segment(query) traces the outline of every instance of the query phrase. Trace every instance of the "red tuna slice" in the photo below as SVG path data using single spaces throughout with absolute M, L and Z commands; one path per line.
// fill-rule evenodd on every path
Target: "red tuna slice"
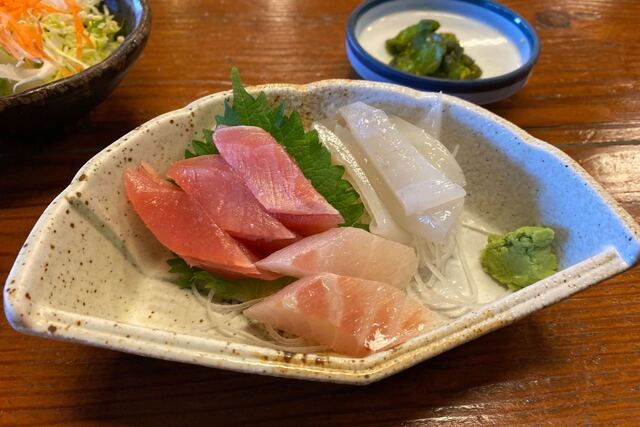
M 256 199 L 241 179 L 220 156 L 215 155 L 197 157 L 176 162 L 168 169 L 167 176 L 172 179 L 187 193 L 195 198 L 217 225 L 232 236 L 246 242 L 249 247 L 254 247 L 264 253 L 270 253 L 295 241 L 298 237 L 267 212 Z
M 325 272 L 385 282 L 397 287 L 405 287 L 415 272 L 419 263 L 414 248 L 381 237 L 357 228 L 344 227 L 331 229 L 322 233 L 307 237 L 270 255 L 256 264 L 259 268 L 298 278 Z
M 263 240 L 247 240 L 239 239 L 239 241 L 262 258 L 282 249 L 293 243 L 294 243 L 302 238 L 300 235 L 294 234 L 296 237 L 292 239 L 274 240 L 269 241 Z
M 161 178 L 150 166 L 143 163 L 137 170 L 126 170 L 124 177 L 124 184 L 126 193 L 135 210 L 145 224 L 162 244 L 192 265 L 227 276 L 234 277 L 242 275 L 268 280 L 279 276 L 261 271 L 253 264 L 258 258 L 243 245 L 236 241 L 219 227 L 204 211 L 195 199 L 180 189 Z
M 326 273 L 323 273 L 301 279 L 245 310 L 244 314 L 251 319 L 295 335 L 305 338 L 311 342 L 326 346 L 339 353 L 351 356 L 359 357 L 395 346 L 432 328 L 440 319 L 438 315 L 428 310 L 421 304 L 393 286 L 384 283 Z
M 331 214 L 323 215 L 303 215 L 285 214 L 273 213 L 274 216 L 289 228 L 296 231 L 302 235 L 307 236 L 325 231 L 334 228 L 343 221 L 342 216 L 338 221 L 335 215 Z
M 290 229 L 304 235 L 312 234 L 332 228 L 343 222 L 342 216 L 320 195 L 286 151 L 269 133 L 260 128 L 247 126 L 218 128 L 214 134 L 214 142 L 223 158 L 242 178 L 253 194 L 269 213 L 273 215 Z

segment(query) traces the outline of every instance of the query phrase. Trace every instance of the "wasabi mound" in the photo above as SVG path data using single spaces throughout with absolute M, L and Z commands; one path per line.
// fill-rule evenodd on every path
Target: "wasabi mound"
M 525 226 L 504 235 L 489 235 L 487 245 L 481 254 L 481 261 L 484 271 L 497 281 L 513 290 L 517 290 L 532 284 L 557 272 L 558 266 L 558 261 L 551 247 L 555 235 L 552 229 L 539 226 Z

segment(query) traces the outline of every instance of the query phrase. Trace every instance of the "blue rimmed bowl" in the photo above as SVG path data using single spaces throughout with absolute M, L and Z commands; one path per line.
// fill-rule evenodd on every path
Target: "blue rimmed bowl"
M 348 57 L 355 71 L 363 78 L 369 80 L 395 83 L 424 91 L 440 91 L 479 104 L 486 104 L 504 99 L 512 95 L 525 85 L 540 54 L 540 43 L 532 26 L 520 15 L 504 6 L 488 0 L 368 0 L 354 10 L 348 22 L 346 44 Z M 452 32 L 458 37 L 467 54 L 472 57 L 483 70 L 482 79 L 462 81 L 420 76 L 404 72 L 388 65 L 392 58 L 385 48 L 385 40 L 395 36 L 401 30 L 416 23 L 421 19 L 433 19 L 440 22 L 442 32 Z

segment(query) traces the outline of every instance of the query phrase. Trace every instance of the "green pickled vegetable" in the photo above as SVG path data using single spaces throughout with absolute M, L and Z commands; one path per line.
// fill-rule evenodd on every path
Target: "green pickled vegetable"
M 426 34 L 433 33 L 441 26 L 437 21 L 424 19 L 420 21 L 416 24 L 406 28 L 399 32 L 397 36 L 386 41 L 386 49 L 393 55 L 397 55 L 401 53 L 409 47 L 416 36 L 420 34 Z
M 487 245 L 481 254 L 481 263 L 484 271 L 497 281 L 513 290 L 517 290 L 543 279 L 557 272 L 558 266 L 558 261 L 551 247 L 555 234 L 551 228 L 537 226 L 526 226 L 501 236 L 497 235 L 489 235 Z
M 423 76 L 428 76 L 458 80 L 470 80 L 480 78 L 483 72 L 471 57 L 466 55 L 456 36 L 451 33 L 436 33 L 440 26 L 438 21 L 424 19 L 415 24 L 402 30 L 393 38 L 386 40 L 386 49 L 393 57 L 389 65 L 406 72 Z

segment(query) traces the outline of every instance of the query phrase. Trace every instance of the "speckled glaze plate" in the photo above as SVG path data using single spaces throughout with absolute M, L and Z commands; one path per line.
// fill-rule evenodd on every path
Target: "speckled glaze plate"
M 334 382 L 364 384 L 379 380 L 534 312 L 630 267 L 640 255 L 640 230 L 633 220 L 570 157 L 483 109 L 456 98 L 444 96 L 443 142 L 450 147 L 460 144 L 458 159 L 468 180 L 465 215 L 490 230 L 505 231 L 524 224 L 543 223 L 556 229 L 562 271 L 517 293 L 509 293 L 485 277 L 476 260 L 472 265 L 484 305 L 458 318 L 444 321 L 424 334 L 393 349 L 359 359 L 330 354 L 289 354 L 228 339 L 206 328 L 205 311 L 192 295 L 171 283 L 165 262 L 169 255 L 142 224 L 129 205 L 122 191 L 122 175 L 125 168 L 146 161 L 161 172 L 182 156 L 185 146 L 223 112 L 223 101 L 231 95 L 227 92 L 203 97 L 183 109 L 167 113 L 139 127 L 97 154 L 80 170 L 67 189 L 54 200 L 39 219 L 18 256 L 4 287 L 4 305 L 7 318 L 16 330 L 35 335 L 79 342 L 148 356 L 246 372 Z M 304 85 L 266 85 L 252 90 L 264 90 L 271 101 L 281 100 L 300 111 L 308 124 L 341 105 L 358 100 L 374 105 L 412 121 L 421 118 L 435 102 L 436 95 L 389 84 L 355 81 L 333 80 Z M 484 241 L 470 234 L 462 237 L 466 254 L 477 252 Z

